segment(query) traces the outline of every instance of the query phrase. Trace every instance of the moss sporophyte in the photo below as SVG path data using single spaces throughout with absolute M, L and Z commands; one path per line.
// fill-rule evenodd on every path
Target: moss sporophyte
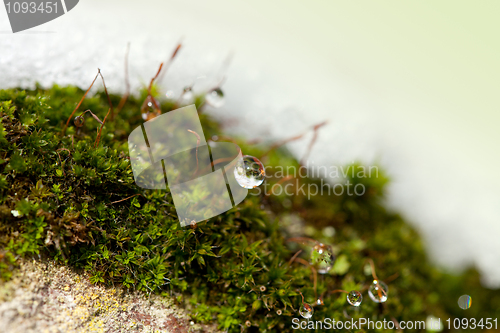
M 347 173 L 347 179 L 354 184 L 362 184 L 366 190 L 362 196 L 328 193 L 314 196 L 259 193 L 249 195 L 240 204 L 193 227 L 181 227 L 168 183 L 163 190 L 141 188 L 135 184 L 127 142 L 130 132 L 145 122 L 140 111 L 145 98 L 154 98 L 161 115 L 181 106 L 177 100 L 161 100 L 153 84 L 137 96 L 131 94 L 126 98 L 101 91 L 82 100 L 85 91 L 71 86 L 29 90 L 9 89 L 0 91 L 0 272 L 2 280 L 9 280 L 21 257 L 50 258 L 62 264 L 87 271 L 93 284 L 121 285 L 129 289 L 173 297 L 176 303 L 190 311 L 194 321 L 202 323 L 216 322 L 219 328 L 234 332 L 243 330 L 275 332 L 292 331 L 292 319 L 311 315 L 311 320 L 355 318 L 368 318 L 372 320 L 407 321 L 424 320 L 429 316 L 442 318 L 497 318 L 500 313 L 500 291 L 482 288 L 478 271 L 472 268 L 459 275 L 447 274 L 430 264 L 418 233 L 398 215 L 385 209 L 383 204 L 387 179 L 380 171 L 376 176 L 358 177 L 356 173 Z M 225 140 L 219 124 L 203 109 L 205 95 L 194 98 L 205 137 L 234 142 L 244 153 L 255 157 L 271 168 L 305 165 L 290 154 L 284 146 L 265 142 L 257 144 L 238 137 Z M 465 311 L 456 305 L 458 297 L 464 294 L 474 297 L 474 304 Z M 320 186 L 321 179 L 309 177 L 290 178 L 303 184 Z M 283 179 L 269 173 L 265 180 L 271 187 L 284 183 Z M 95 120 L 67 124 L 67 119 L 90 116 Z M 361 301 L 363 293 L 371 295 L 354 312 L 350 307 Z M 80 109 L 93 112 L 73 112 L 80 101 Z M 298 237 L 314 241 L 286 241 Z M 113 113 L 110 105 L 121 105 Z M 203 197 L 204 193 L 192 193 L 193 197 Z M 347 167 L 357 168 L 359 163 Z

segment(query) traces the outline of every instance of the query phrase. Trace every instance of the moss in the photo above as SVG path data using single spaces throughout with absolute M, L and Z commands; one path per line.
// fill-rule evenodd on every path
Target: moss
M 152 293 L 174 295 L 179 305 L 192 309 L 194 319 L 201 323 L 216 321 L 220 328 L 232 331 L 289 331 L 302 301 L 299 290 L 310 304 L 316 302 L 314 284 L 309 267 L 288 262 L 300 247 L 286 241 L 298 221 L 306 221 L 303 230 L 309 236 L 332 245 L 338 259 L 330 274 L 318 280 L 317 293 L 324 294 L 324 305 L 315 307 L 314 319 L 332 318 L 344 321 L 346 302 L 344 294 L 327 294 L 332 289 L 360 290 L 372 280 L 365 259 L 373 258 L 380 279 L 391 278 L 388 301 L 381 306 L 366 298 L 356 316 L 378 320 L 425 320 L 429 314 L 444 319 L 457 317 L 496 318 L 500 313 L 500 292 L 481 288 L 478 274 L 473 268 L 458 276 L 443 273 L 430 264 L 418 235 L 399 215 L 389 212 L 382 206 L 387 178 L 382 175 L 363 177 L 348 172 L 348 180 L 354 184 L 363 184 L 367 190 L 361 196 L 325 194 L 309 198 L 300 194 L 290 197 L 282 195 L 251 195 L 240 205 L 193 228 L 180 228 L 169 191 L 145 190 L 135 185 L 128 157 L 127 135 L 143 121 L 139 112 L 142 99 L 132 97 L 113 121 L 107 120 L 98 148 L 93 148 L 99 124 L 89 116 L 79 132 L 71 124 L 63 137 L 60 131 L 84 92 L 74 87 L 54 86 L 47 90 L 22 91 L 14 89 L 0 91 L 0 247 L 0 273 L 3 280 L 9 279 L 19 257 L 43 255 L 88 272 L 90 282 L 97 284 L 119 284 L 131 289 Z M 107 110 L 107 100 L 102 92 L 84 100 L 80 110 L 90 109 L 103 120 Z M 299 166 L 297 161 L 282 147 L 272 152 L 265 161 L 267 166 Z M 221 135 L 219 124 L 203 113 L 201 117 L 206 136 Z M 260 157 L 267 145 L 254 146 L 238 139 L 244 152 Z M 470 294 L 474 301 L 472 308 L 464 312 L 456 304 L 461 294 Z M 302 186 L 321 186 L 319 178 L 299 179 Z M 121 96 L 112 95 L 111 100 L 116 106 Z M 165 102 L 163 112 L 174 106 Z M 279 179 L 269 178 L 269 184 L 276 183 Z M 301 257 L 310 260 L 305 250 Z M 349 170 L 361 167 L 353 164 Z

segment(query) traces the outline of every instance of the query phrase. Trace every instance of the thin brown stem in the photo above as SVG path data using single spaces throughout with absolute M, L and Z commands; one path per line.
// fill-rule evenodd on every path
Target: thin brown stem
M 392 317 L 391 318 L 391 319 L 394 323 L 397 330 L 400 330 L 400 326 L 398 320 L 396 318 Z
M 301 296 L 302 298 L 302 303 L 306 302 L 304 301 L 304 297 L 301 291 L 299 290 L 297 290 Z
M 99 129 L 94 146 L 95 149 L 98 145 L 100 140 L 103 127 L 109 114 L 110 114 L 111 108 L 109 108 L 107 113 L 102 123 L 100 128 Z
M 128 73 L 128 60 L 130 48 L 130 43 L 131 42 L 127 43 L 127 48 L 125 56 L 125 86 L 126 88 L 125 93 L 122 97 L 116 110 L 116 114 L 118 114 L 124 106 L 130 94 L 129 71 Z M 114 114 L 112 114 L 112 118 L 110 119 L 114 120 Z
M 300 161 L 300 165 L 304 165 L 304 161 L 306 161 L 308 156 L 309 156 L 316 141 L 318 136 L 318 130 L 322 127 L 327 124 L 327 121 L 325 121 L 321 123 L 314 126 L 313 129 L 313 136 L 304 156 Z
M 367 258 L 367 260 L 369 263 L 371 267 L 372 275 L 372 276 L 374 280 L 378 280 L 378 278 L 376 274 L 375 267 L 373 260 L 371 258 Z
M 303 134 L 297 135 L 295 136 L 284 140 L 272 145 L 266 152 L 261 155 L 261 159 L 263 158 L 276 149 L 288 143 L 302 138 L 305 134 L 306 133 L 301 133 Z
M 94 146 L 94 148 L 98 146 L 101 136 L 102 130 L 106 121 L 107 118 L 110 113 L 113 113 L 113 106 L 110 99 L 105 83 L 104 78 L 100 72 L 100 70 L 99 69 L 99 73 L 102 79 L 102 80 L 107 98 L 108 99 L 109 107 L 108 111 L 103 121 L 102 122 L 98 132 Z
M 348 294 L 349 292 L 344 290 L 338 289 L 328 292 L 331 293 L 344 293 Z
M 71 151 L 69 149 L 65 148 L 60 148 L 56 150 L 56 152 L 59 158 L 61 165 L 61 167 L 63 167 L 63 163 L 61 157 L 59 153 L 59 151 L 63 151 L 63 150 L 68 152 L 68 154 L 71 154 Z M 62 169 L 64 175 L 64 169 Z
M 136 196 L 141 195 L 143 194 L 136 194 L 134 195 L 133 195 L 123 199 L 109 203 L 109 204 L 113 204 L 117 203 L 122 202 Z
M 196 160 L 197 164 L 195 172 L 194 171 L 193 175 L 196 175 L 198 171 L 199 166 L 198 155 L 198 147 L 200 143 L 201 139 L 198 133 L 189 129 L 187 131 L 193 134 L 197 137 L 196 154 Z
M 99 69 L 99 74 L 101 77 L 103 84 L 106 96 L 108 101 L 109 107 L 111 111 L 112 116 L 113 114 L 113 106 L 109 95 L 107 89 L 104 78 L 102 74 Z
M 65 135 L 66 130 L 69 125 L 70 122 L 75 113 L 78 109 L 87 95 L 90 90 L 94 84 L 100 73 L 100 69 L 98 69 L 98 72 L 95 77 L 91 84 L 79 102 L 76 107 L 71 114 L 68 119 L 62 131 L 62 135 Z
M 103 123 L 98 117 L 98 116 L 93 113 L 90 109 L 88 109 L 86 110 L 78 116 L 81 117 L 83 117 L 87 112 L 91 114 L 94 119 L 100 124 L 102 125 Z
M 302 251 L 303 250 L 300 250 L 296 252 L 289 261 L 288 264 L 290 266 Z
M 169 67 L 170 67 L 182 46 L 182 42 L 180 40 L 178 44 L 172 53 L 170 57 L 165 64 L 164 69 L 161 73 L 158 78 L 158 82 L 161 83 L 163 80 L 163 78 Z
M 58 151 L 56 151 L 56 153 L 58 156 L 60 161 L 61 167 L 61 169 L 63 173 L 64 176 L 65 174 L 64 169 L 62 165 L 63 164 L 62 160 Z
M 294 242 L 306 245 L 311 245 L 311 243 L 317 244 L 318 242 L 318 241 L 311 238 L 305 237 L 294 237 L 286 239 L 287 242 Z
M 163 61 L 160 65 L 158 70 L 155 76 L 152 78 L 148 87 L 148 95 L 147 95 L 145 103 L 146 103 L 147 100 L 150 99 L 155 108 L 155 110 L 160 110 L 160 108 L 154 97 L 152 95 L 152 88 L 155 80 L 157 79 L 161 72 L 164 64 Z M 144 108 L 144 103 L 143 106 Z
M 387 285 L 390 281 L 391 282 L 397 278 L 399 277 L 399 273 L 398 272 L 385 279 L 384 281 Z
M 278 148 L 290 142 L 298 140 L 304 137 L 305 135 L 309 130 L 306 130 L 306 131 L 300 134 L 284 140 L 272 145 L 261 157 L 262 158 L 266 156 L 273 151 Z M 326 121 L 320 123 L 313 126 L 312 129 L 314 132 L 313 138 L 306 152 L 306 158 L 309 153 L 317 138 L 317 131 L 328 122 Z M 301 161 L 302 162 L 303 158 Z
M 69 149 L 65 148 L 60 148 L 58 149 L 57 150 L 57 151 L 61 151 L 64 150 L 68 152 L 70 155 L 71 153 L 71 151 Z

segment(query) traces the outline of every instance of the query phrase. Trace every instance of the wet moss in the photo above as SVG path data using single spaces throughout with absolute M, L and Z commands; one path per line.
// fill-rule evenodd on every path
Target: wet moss
M 232 331 L 283 331 L 292 329 L 292 319 L 297 317 L 301 301 L 300 291 L 308 303 L 315 303 L 317 295 L 323 294 L 324 305 L 315 307 L 314 320 L 329 318 L 344 320 L 351 313 L 343 294 L 328 294 L 333 289 L 361 290 L 371 282 L 371 273 L 366 258 L 374 259 L 380 279 L 389 279 L 389 300 L 381 305 L 373 303 L 366 296 L 356 316 L 378 320 L 425 320 L 429 314 L 446 320 L 454 317 L 495 318 L 500 314 L 500 291 L 482 288 L 477 271 L 472 268 L 461 275 L 451 275 L 439 270 L 429 262 L 418 234 L 398 215 L 387 211 L 383 204 L 386 177 L 382 174 L 361 177 L 348 172 L 347 179 L 353 184 L 362 184 L 365 189 L 363 195 L 327 194 L 310 197 L 302 194 L 291 196 L 253 193 L 240 205 L 221 215 L 190 228 L 180 228 L 169 191 L 145 190 L 135 185 L 128 157 L 127 135 L 143 121 L 139 112 L 143 97 L 131 97 L 119 114 L 105 124 L 99 146 L 94 148 L 99 123 L 89 116 L 79 130 L 71 124 L 65 134 L 61 134 L 64 124 L 84 92 L 76 87 L 56 87 L 45 90 L 40 88 L 30 91 L 14 89 L 0 91 L 0 273 L 3 280 L 9 279 L 19 257 L 48 256 L 65 264 L 87 271 L 91 283 L 118 284 L 142 292 L 174 295 L 179 306 L 191 309 L 194 319 L 202 323 L 216 321 L 220 328 Z M 319 279 L 315 290 L 310 267 L 289 261 L 301 247 L 285 240 L 298 233 L 331 245 L 338 258 L 329 274 Z M 102 120 L 108 109 L 106 97 L 102 92 L 85 99 L 80 110 L 90 109 Z M 284 147 L 270 153 L 265 162 L 266 166 L 300 166 Z M 201 118 L 206 136 L 221 135 L 221 129 L 218 123 L 203 113 Z M 266 144 L 251 145 L 240 138 L 236 138 L 244 152 L 260 157 L 267 148 Z M 465 312 L 456 305 L 461 294 L 470 294 L 475 303 Z M 297 186 L 323 186 L 319 178 L 301 178 Z M 116 106 L 121 97 L 112 94 L 111 99 Z M 299 256 L 309 261 L 309 252 L 303 251 Z M 268 179 L 270 185 L 280 181 L 275 176 Z M 163 113 L 174 106 L 164 102 Z

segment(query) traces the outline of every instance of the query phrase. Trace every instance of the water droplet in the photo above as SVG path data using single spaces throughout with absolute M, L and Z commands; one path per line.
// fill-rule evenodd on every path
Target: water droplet
M 216 88 L 211 90 L 205 95 L 205 99 L 207 103 L 213 107 L 218 108 L 224 105 L 225 101 L 223 92 L 220 88 Z
M 252 156 L 245 155 L 238 162 L 234 170 L 234 175 L 236 180 L 240 186 L 247 189 L 251 189 L 256 187 L 260 185 L 264 182 L 265 178 L 265 170 L 263 164 L 256 158 Z
M 469 309 L 471 306 L 472 299 L 471 298 L 469 295 L 463 295 L 459 297 L 458 302 L 459 307 L 464 310 Z
M 165 94 L 166 98 L 169 99 L 174 99 L 175 97 L 175 92 L 171 90 L 168 90 Z
M 360 306 L 361 303 L 363 298 L 361 293 L 358 291 L 354 291 L 356 290 L 349 292 L 347 295 L 347 300 L 350 305 L 355 306 Z
M 194 94 L 192 90 L 192 87 L 188 86 L 189 87 L 185 87 L 181 96 L 181 100 L 183 104 L 189 104 L 193 102 L 194 100 Z
M 314 312 L 314 310 L 311 305 L 310 305 L 307 303 L 302 303 L 302 305 L 299 311 L 300 315 L 304 318 L 307 319 L 311 318 Z
M 322 274 L 326 274 L 332 267 L 334 263 L 335 259 L 331 246 L 319 243 L 313 247 L 311 254 L 311 264 L 316 267 L 318 273 Z
M 383 282 L 378 280 L 374 280 L 372 284 L 370 286 L 368 290 L 369 297 L 371 298 L 373 302 L 379 303 L 383 303 L 387 300 L 388 290 L 388 286 Z
M 74 119 L 74 123 L 76 127 L 82 127 L 85 121 L 83 116 L 76 116 Z
M 316 304 L 317 306 L 324 305 L 324 303 L 322 297 L 319 297 L 316 302 Z
M 153 98 L 152 96 L 148 96 L 145 100 L 141 108 L 141 115 L 144 121 L 145 120 L 150 120 L 161 114 L 161 111 L 156 108 L 155 103 L 158 104 Z

